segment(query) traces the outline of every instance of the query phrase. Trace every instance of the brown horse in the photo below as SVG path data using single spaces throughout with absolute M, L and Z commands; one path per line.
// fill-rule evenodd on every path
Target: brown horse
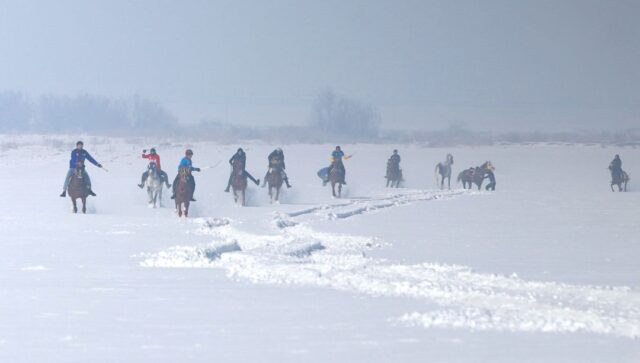
M 175 204 L 177 213 L 179 217 L 183 216 L 188 217 L 190 203 L 194 193 L 194 188 L 192 183 L 190 183 L 190 178 L 192 178 L 191 171 L 189 167 L 180 167 L 177 182 L 175 186 Z
M 345 172 L 344 165 L 340 162 L 336 162 L 334 161 L 331 169 L 329 175 L 329 180 L 332 186 L 332 193 L 333 197 L 341 197 L 342 186 L 345 180 Z M 338 192 L 336 195 L 336 187 L 335 189 L 336 183 L 338 186 Z
M 246 198 L 247 178 L 246 174 L 244 170 L 244 164 L 238 161 L 233 164 L 232 180 L 231 184 L 235 203 L 244 206 L 246 205 Z
M 461 172 L 458 176 L 457 181 L 463 183 L 463 188 L 467 189 L 468 184 L 468 189 L 472 189 L 472 185 L 476 184 L 479 191 L 485 178 L 496 169 L 493 166 L 490 161 L 487 161 L 481 165 L 482 166 L 467 169 Z
M 386 187 L 398 188 L 400 184 L 403 180 L 402 171 L 398 163 L 388 160 L 387 163 L 386 174 L 385 178 L 387 179 Z
M 284 180 L 282 171 L 281 167 L 274 167 L 269 170 L 269 172 L 267 177 L 267 181 L 271 203 L 275 202 L 279 202 L 279 196 L 282 185 Z
M 86 181 L 84 177 L 84 165 L 79 162 L 70 180 L 68 188 L 68 194 L 72 202 L 73 208 L 73 212 L 77 214 L 78 210 L 76 199 L 82 199 L 82 213 L 86 213 L 86 200 L 88 196 L 88 187 Z
M 617 185 L 618 187 L 619 192 L 623 192 L 621 191 L 627 192 L 627 185 L 630 179 L 628 173 L 623 170 L 621 170 L 617 173 L 615 173 L 612 169 L 611 174 L 612 178 L 611 183 L 611 187 L 612 193 L 614 190 L 614 185 Z

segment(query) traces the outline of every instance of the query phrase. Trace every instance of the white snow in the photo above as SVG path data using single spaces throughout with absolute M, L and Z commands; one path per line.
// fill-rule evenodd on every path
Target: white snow
M 165 208 L 148 209 L 144 192 L 135 187 L 145 166 L 139 150 L 156 145 L 171 179 L 184 148 L 194 148 L 194 166 L 205 167 L 226 159 L 241 145 L 248 151 L 248 170 L 256 177 L 264 177 L 266 156 L 275 146 L 256 143 L 246 145 L 184 144 L 177 141 L 128 140 L 84 137 L 86 147 L 110 172 L 88 166 L 98 198 L 90 198 L 88 215 L 72 215 L 68 198 L 59 198 L 69 151 L 59 139 L 73 147 L 76 136 L 0 136 L 0 160 L 5 171 L 0 177 L 6 193 L 0 208 L 0 361 L 22 362 L 45 361 L 139 362 L 212 361 L 556 361 L 601 361 L 634 362 L 640 360 L 639 195 L 634 188 L 634 170 L 640 170 L 640 152 L 636 149 L 573 145 L 525 145 L 436 149 L 410 145 L 342 145 L 346 152 L 358 154 L 347 162 L 347 198 L 333 199 L 314 173 L 326 164 L 333 145 L 283 145 L 293 189 L 284 189 L 280 205 L 270 205 L 266 190 L 250 186 L 248 208 L 238 208 L 223 190 L 229 173 L 225 163 L 197 174 L 196 201 L 189 219 L 178 219 L 165 192 Z M 496 167 L 497 192 L 435 189 L 432 169 L 449 151 L 455 156 L 454 173 L 490 159 Z M 630 193 L 611 193 L 606 165 L 619 152 L 632 179 Z M 384 189 L 384 163 L 393 147 L 400 150 L 407 188 Z

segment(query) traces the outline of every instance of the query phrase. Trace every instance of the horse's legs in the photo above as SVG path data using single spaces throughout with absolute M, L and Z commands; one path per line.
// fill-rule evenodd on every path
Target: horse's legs
M 73 213 L 77 213 L 78 209 L 77 206 L 76 199 L 72 198 L 71 197 L 73 208 Z
M 336 197 L 335 187 L 335 183 L 332 182 L 332 193 L 333 197 Z
M 86 199 L 88 198 L 84 197 L 82 199 L 82 210 L 83 214 L 86 214 Z
M 278 187 L 276 190 L 276 198 L 275 196 L 276 202 L 279 202 L 279 195 L 281 187 Z
M 451 190 L 451 184 L 450 186 L 451 182 L 451 177 L 450 174 L 447 178 L 448 182 L 448 189 Z
M 242 189 L 241 196 L 242 200 L 241 203 L 242 206 L 246 206 L 246 189 Z
M 188 217 L 189 208 L 190 204 L 190 201 L 188 200 L 187 199 L 184 203 L 184 214 L 185 218 Z

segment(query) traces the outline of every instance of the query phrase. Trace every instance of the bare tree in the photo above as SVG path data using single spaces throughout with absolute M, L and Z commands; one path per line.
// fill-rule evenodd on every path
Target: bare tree
M 311 122 L 313 127 L 328 135 L 343 136 L 359 139 L 369 139 L 378 137 L 380 121 L 380 116 L 374 108 L 359 101 L 348 97 L 335 94 L 332 90 L 325 90 L 319 94 L 312 106 Z

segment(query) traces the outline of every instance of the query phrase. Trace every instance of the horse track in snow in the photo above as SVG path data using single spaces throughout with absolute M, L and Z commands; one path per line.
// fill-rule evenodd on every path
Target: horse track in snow
M 196 233 L 212 237 L 211 243 L 198 246 L 178 246 L 156 253 L 144 255 L 141 265 L 146 267 L 201 268 L 222 268 L 233 278 L 246 279 L 256 283 L 310 285 L 379 296 L 416 299 L 425 302 L 427 312 L 408 312 L 402 316 L 389 319 L 391 323 L 413 326 L 456 328 L 480 330 L 546 332 L 587 332 L 634 338 L 640 337 L 640 294 L 624 287 L 616 288 L 548 282 L 525 281 L 517 277 L 475 273 L 469 267 L 431 263 L 404 265 L 368 257 L 367 250 L 389 247 L 389 243 L 371 237 L 328 233 L 312 229 L 308 222 L 320 219 L 340 220 L 410 203 L 471 196 L 479 193 L 464 191 L 426 191 L 414 190 L 385 195 L 380 197 L 353 199 L 337 204 L 316 206 L 290 213 L 274 213 L 271 233 L 259 234 L 245 232 L 235 227 L 233 221 L 223 218 L 195 219 Z

